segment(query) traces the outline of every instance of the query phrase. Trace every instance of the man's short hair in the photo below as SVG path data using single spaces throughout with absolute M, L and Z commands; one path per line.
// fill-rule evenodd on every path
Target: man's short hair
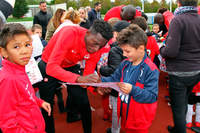
M 99 2 L 96 2 L 94 5 L 95 8 L 97 6 L 102 3 Z
M 121 11 L 121 15 L 120 13 L 122 20 L 127 20 L 128 21 L 133 20 L 136 14 L 136 10 L 134 6 L 132 5 L 129 5 L 122 7 Z
M 113 36 L 112 29 L 111 25 L 106 22 L 105 21 L 96 19 L 91 27 L 90 27 L 89 31 L 93 34 L 95 34 L 100 33 L 103 38 L 109 41 Z
M 197 6 L 198 4 L 198 0 L 178 0 L 178 1 L 181 5 L 182 6 Z
M 38 4 L 40 5 L 46 3 L 46 1 L 42 1 Z
M 6 48 L 6 47 L 9 42 L 10 41 L 12 40 L 14 36 L 20 34 L 24 34 L 28 36 L 29 37 L 30 37 L 26 29 L 22 24 L 18 23 L 7 23 L 9 24 L 5 24 L 2 29 L 0 33 L 0 47 L 5 48 Z
M 127 44 L 137 49 L 140 45 L 144 45 L 146 48 L 147 41 L 147 37 L 145 33 L 139 26 L 135 24 L 132 24 L 130 25 L 126 28 L 122 30 L 119 34 L 117 38 L 117 43 L 118 41 L 119 45 L 124 46 L 122 45 L 127 45 Z

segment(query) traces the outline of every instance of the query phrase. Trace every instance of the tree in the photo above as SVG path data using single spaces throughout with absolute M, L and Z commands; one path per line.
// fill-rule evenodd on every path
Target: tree
M 26 0 L 27 4 L 30 5 L 38 5 L 41 0 Z
M 160 6 L 158 1 L 157 0 L 153 0 L 152 4 L 151 2 L 152 11 L 150 12 L 157 12 L 157 10 L 158 10 Z
M 24 16 L 24 13 L 25 15 L 28 11 L 29 10 L 28 5 L 26 1 L 27 0 L 16 0 L 14 9 L 13 14 L 14 17 L 19 18 L 23 16 Z

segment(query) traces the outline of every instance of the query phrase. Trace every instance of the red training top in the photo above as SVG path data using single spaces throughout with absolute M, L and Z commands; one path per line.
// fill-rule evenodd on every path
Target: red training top
M 79 61 L 86 60 L 86 63 L 83 76 L 84 75 L 93 74 L 96 67 L 97 62 L 98 62 L 101 55 L 101 51 L 103 48 L 100 50 L 92 54 L 88 53 L 86 49 L 86 45 L 84 40 L 87 29 L 77 26 L 68 26 L 63 28 L 56 34 L 55 34 L 49 42 L 44 51 L 42 55 L 42 60 L 47 63 L 46 71 L 48 75 L 49 75 L 61 81 L 74 83 L 79 75 L 63 69 L 64 68 L 70 67 L 77 64 L 78 62 Z
M 112 8 L 105 14 L 104 21 L 107 21 L 111 18 L 115 18 L 113 17 L 118 18 L 121 20 L 123 19 L 121 18 L 120 14 L 122 7 L 126 6 L 124 5 L 120 5 L 122 6 L 117 6 Z M 141 16 L 141 12 L 136 9 L 136 13 L 135 18 L 137 16 Z

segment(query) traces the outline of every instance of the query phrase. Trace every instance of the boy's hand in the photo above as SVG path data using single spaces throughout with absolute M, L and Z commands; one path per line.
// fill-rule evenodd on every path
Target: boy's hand
M 44 101 L 42 104 L 42 108 L 46 111 L 48 112 L 48 116 L 52 115 L 51 114 L 51 108 L 50 104 Z
M 123 93 L 128 94 L 130 93 L 132 89 L 132 85 L 128 83 L 120 82 L 116 84 L 118 85 L 118 86 Z
M 103 95 L 104 95 L 104 90 L 103 89 L 105 88 L 99 87 L 96 89 L 98 94 Z
M 98 87 L 97 90 L 97 92 L 101 95 L 107 94 L 111 92 L 112 89 L 110 88 L 106 88 Z

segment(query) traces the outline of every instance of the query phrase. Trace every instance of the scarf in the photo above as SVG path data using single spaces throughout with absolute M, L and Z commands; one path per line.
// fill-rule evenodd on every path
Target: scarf
M 184 13 L 191 11 L 197 11 L 197 7 L 191 6 L 182 6 L 178 8 L 174 11 L 174 15 L 177 16 Z

